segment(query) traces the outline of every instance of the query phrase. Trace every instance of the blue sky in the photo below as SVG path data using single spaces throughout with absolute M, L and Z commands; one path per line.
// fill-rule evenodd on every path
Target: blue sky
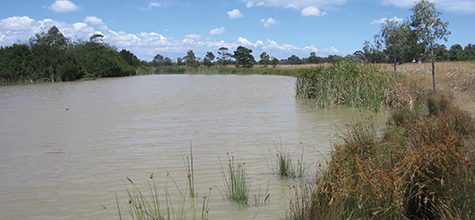
M 413 0 L 234 0 L 229 1 L 221 0 L 94 0 L 8 0 L 3 2 L 0 11 L 0 46 L 8 46 L 14 43 L 23 43 L 36 33 L 55 24 L 66 37 L 87 39 L 94 33 L 102 33 L 105 37 L 105 41 L 121 49 L 127 49 L 141 59 L 150 61 L 157 53 L 174 59 L 185 56 L 188 50 L 193 50 L 196 56 L 202 58 L 209 50 L 216 55 L 219 47 L 228 47 L 231 53 L 240 45 L 252 49 L 254 57 L 259 61 L 259 55 L 264 51 L 270 55 L 281 59 L 296 55 L 300 57 L 308 57 L 311 52 L 316 52 L 317 56 L 340 55 L 344 56 L 362 49 L 365 39 L 373 43 L 374 35 L 380 31 L 380 22 L 385 18 L 402 20 L 408 18 L 412 13 L 408 10 L 415 4 Z M 446 45 L 449 49 L 454 43 L 465 46 L 469 43 L 475 43 L 475 0 L 433 0 L 438 10 L 442 12 L 441 20 L 450 22 L 449 28 L 452 32 Z

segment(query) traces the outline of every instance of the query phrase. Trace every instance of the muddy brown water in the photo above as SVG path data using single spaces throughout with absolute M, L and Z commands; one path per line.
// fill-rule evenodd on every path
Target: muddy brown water
M 173 198 L 179 195 L 168 177 L 168 188 L 166 188 L 168 172 L 183 191 L 186 187 L 186 175 L 183 158 L 189 155 L 190 143 L 193 147 L 195 185 L 198 201 L 197 216 L 201 215 L 201 196 L 209 196 L 209 219 L 251 219 L 258 213 L 256 219 L 270 219 L 283 218 L 289 210 L 290 191 L 287 186 L 296 180 L 282 179 L 271 172 L 269 165 L 277 146 L 284 145 L 296 161 L 304 156 L 305 166 L 311 170 L 317 163 L 324 163 L 324 155 L 328 155 L 336 135 L 343 128 L 343 124 L 359 118 L 359 111 L 343 108 L 330 110 L 318 109 L 309 102 L 297 100 L 294 95 L 295 78 L 282 76 L 188 75 L 152 75 L 89 81 L 7 86 L 0 86 L 0 219 L 119 219 L 116 202 L 117 195 L 123 219 L 131 219 L 126 208 L 128 200 L 126 187 L 131 187 L 125 177 L 131 178 L 147 194 L 147 182 L 152 172 L 161 191 L 167 189 Z M 261 191 L 263 195 L 268 188 L 269 202 L 259 208 L 250 206 L 240 207 L 223 198 L 221 194 L 224 186 L 221 169 L 227 162 L 227 153 L 246 163 L 245 168 L 252 184 L 251 191 Z M 377 123 L 384 124 L 386 114 L 377 114 Z M 193 211 L 186 205 L 188 219 L 192 218 Z

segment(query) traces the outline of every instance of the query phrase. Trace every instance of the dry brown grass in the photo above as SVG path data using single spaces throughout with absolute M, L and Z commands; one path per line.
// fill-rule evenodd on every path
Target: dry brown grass
M 473 119 L 451 103 L 442 93 L 427 95 L 427 105 L 422 117 L 416 116 L 414 120 L 407 120 L 394 126 L 388 126 L 383 137 L 379 137 L 375 128 L 369 121 L 347 125 L 348 131 L 341 136 L 342 143 L 335 145 L 327 170 L 317 180 L 317 189 L 313 195 L 312 207 L 308 212 L 305 208 L 306 219 L 471 219 L 475 210 L 474 196 L 475 190 L 473 170 L 474 155 L 472 138 L 474 134 Z M 413 114 L 402 113 L 407 117 Z M 406 111 L 417 111 L 415 108 Z
M 453 97 L 454 99 L 454 103 L 462 109 L 468 111 L 473 114 L 475 114 L 475 62 L 471 61 L 455 61 L 453 62 L 437 62 L 435 65 L 435 70 L 437 89 L 441 92 Z M 397 73 L 408 76 L 409 79 L 417 82 L 427 90 L 431 90 L 432 86 L 431 63 L 408 63 L 408 64 L 397 65 Z M 392 64 L 376 64 L 382 68 L 392 71 L 393 67 Z

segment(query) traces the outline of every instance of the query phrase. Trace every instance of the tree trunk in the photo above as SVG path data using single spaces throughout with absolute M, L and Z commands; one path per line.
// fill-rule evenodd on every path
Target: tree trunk
M 435 94 L 437 91 L 436 86 L 435 71 L 435 61 L 433 57 L 432 60 L 432 72 L 433 88 Z
M 396 67 L 397 61 L 395 57 L 394 60 L 394 73 L 396 77 Z

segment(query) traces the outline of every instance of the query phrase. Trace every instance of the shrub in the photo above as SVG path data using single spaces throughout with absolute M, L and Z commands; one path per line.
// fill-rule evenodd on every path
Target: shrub
M 468 141 L 473 135 L 473 121 L 471 117 L 454 106 L 445 96 L 432 94 L 426 99 L 426 103 L 422 106 L 425 110 L 416 109 L 395 111 L 392 117 L 397 124 L 389 126 L 382 138 L 376 135 L 376 129 L 370 124 L 366 122 L 351 125 L 347 125 L 348 132 L 342 136 L 342 144 L 336 145 L 327 169 L 321 174 L 322 178 L 317 180 L 318 187 L 313 196 L 312 207 L 307 216 L 312 219 L 345 219 L 349 218 L 374 219 L 399 219 L 403 216 L 410 219 L 470 218 L 475 213 L 475 178 L 472 164 L 474 160 L 473 145 Z

